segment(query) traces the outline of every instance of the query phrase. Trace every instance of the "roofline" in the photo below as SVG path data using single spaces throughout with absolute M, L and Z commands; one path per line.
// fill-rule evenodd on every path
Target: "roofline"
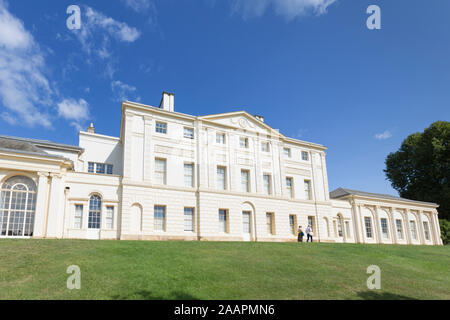
M 69 159 L 65 158 L 61 156 L 46 154 L 42 154 L 24 151 L 18 150 L 14 150 L 2 148 L 0 148 L 0 153 L 6 153 L 12 156 L 17 155 L 21 155 L 37 157 L 48 158 L 52 160 L 56 160 L 59 162 L 68 162 L 72 164 L 73 167 L 73 161 Z
M 62 149 L 79 152 L 83 152 L 85 150 L 84 149 L 77 146 L 70 145 L 52 142 L 50 141 L 41 140 L 29 138 L 23 138 L 10 136 L 0 135 L 0 138 L 4 138 L 19 141 L 23 141 L 34 144 L 35 145 L 45 147 L 50 147 Z

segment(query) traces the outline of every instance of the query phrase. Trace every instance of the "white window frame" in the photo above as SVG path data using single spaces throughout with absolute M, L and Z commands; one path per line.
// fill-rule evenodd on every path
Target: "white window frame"
M 397 238 L 401 240 L 403 240 L 403 228 L 402 219 L 396 219 L 396 228 Z
M 194 129 L 189 127 L 184 127 L 183 130 L 184 133 L 183 134 L 184 138 L 193 140 L 195 136 L 194 131 Z
M 305 161 L 309 161 L 309 152 L 305 151 L 302 151 L 301 154 L 302 160 Z
M 222 233 L 228 233 L 229 229 L 228 228 L 229 212 L 228 209 L 219 209 L 218 213 L 219 225 L 219 232 Z M 224 217 L 224 219 L 221 218 Z
M 83 226 L 84 204 L 75 204 L 74 211 L 74 218 L 73 225 L 74 229 L 76 229 L 81 230 Z M 80 212 L 76 209 L 78 208 L 81 207 L 81 212 Z M 78 224 L 77 219 L 78 221 L 79 219 L 79 227 Z
M 241 169 L 241 191 L 245 193 L 249 193 L 251 192 L 250 183 L 250 170 L 246 169 Z
M 428 221 L 423 221 L 423 225 L 425 240 L 430 240 L 430 232 L 429 225 Z
M 268 173 L 264 173 L 263 176 L 263 182 L 264 190 L 265 194 L 270 195 L 272 194 L 272 175 Z M 266 181 L 266 176 L 268 179 L 268 181 Z
M 217 178 L 217 188 L 220 190 L 227 190 L 227 167 L 223 166 L 217 166 L 216 170 Z M 220 175 L 219 174 L 219 170 L 221 170 L 223 169 L 223 183 L 222 180 L 222 176 Z
M 388 224 L 387 218 L 380 218 L 380 222 L 382 234 L 383 238 L 389 239 L 389 235 Z
M 185 207 L 184 210 L 184 231 L 187 232 L 195 232 L 195 208 L 191 207 Z
M 264 142 L 264 140 L 261 144 L 261 150 L 262 152 L 266 152 L 266 153 L 270 152 L 270 143 L 268 142 Z
M 283 149 L 283 153 L 286 157 L 291 158 L 292 155 L 291 148 L 285 147 Z
M 194 186 L 194 164 L 192 163 L 184 163 L 184 186 L 189 188 L 193 188 Z M 187 168 L 190 167 L 190 174 L 187 173 Z M 188 184 L 187 179 L 191 180 L 190 181 Z
M 294 181 L 293 177 L 286 177 L 285 181 L 286 185 L 286 188 L 288 192 L 288 196 L 291 198 L 294 198 Z M 290 186 L 288 182 L 288 181 L 290 181 Z
M 107 206 L 106 206 L 105 225 L 105 229 L 109 230 L 113 230 L 114 228 L 114 222 L 115 210 L 115 206 L 109 205 Z
M 304 183 L 304 190 L 305 200 L 312 200 L 312 193 L 311 180 L 306 180 L 305 178 Z
M 249 147 L 249 139 L 246 137 L 240 137 L 239 144 L 241 148 L 243 148 L 248 149 Z
M 417 240 L 418 239 L 417 235 L 417 231 L 416 222 L 415 220 L 411 220 L 410 219 L 409 224 L 410 229 L 411 237 L 413 240 Z
M 365 216 L 364 219 L 365 230 L 366 234 L 366 238 L 371 239 L 373 239 L 373 235 L 372 220 L 370 217 Z
M 267 212 L 266 215 L 266 219 L 267 233 L 270 235 L 275 235 L 274 220 L 274 213 L 272 212 Z
M 167 122 L 157 121 L 156 120 L 155 127 L 155 132 L 161 134 L 167 134 L 168 130 L 168 126 Z
M 166 218 L 167 220 L 166 206 L 164 205 L 155 205 L 154 208 L 154 231 L 165 232 L 166 230 Z M 158 216 L 156 216 L 160 214 L 161 213 L 156 211 L 162 208 L 163 210 L 163 214 L 162 218 Z
M 225 133 L 216 133 L 216 143 L 218 144 L 222 144 L 222 145 L 226 144 L 226 138 Z
M 154 167 L 155 173 L 155 180 L 157 184 L 167 185 L 167 159 L 161 158 L 155 158 L 155 169 Z M 161 171 L 158 165 L 158 163 L 164 163 L 164 169 L 165 170 Z M 162 183 L 161 180 L 161 176 L 162 178 Z

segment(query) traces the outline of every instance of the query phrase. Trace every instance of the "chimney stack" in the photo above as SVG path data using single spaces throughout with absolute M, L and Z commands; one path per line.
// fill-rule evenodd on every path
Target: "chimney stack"
M 95 129 L 93 124 L 92 121 L 89 127 L 88 126 L 87 132 L 91 133 L 95 133 Z
M 174 95 L 173 93 L 163 92 L 162 97 L 162 99 L 159 108 L 163 109 L 164 110 L 173 112 L 174 110 Z

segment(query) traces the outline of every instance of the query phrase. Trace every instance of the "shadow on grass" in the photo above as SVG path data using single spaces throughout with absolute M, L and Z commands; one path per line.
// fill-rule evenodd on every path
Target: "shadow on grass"
M 197 300 L 199 299 L 187 293 L 183 292 L 176 291 L 172 292 L 166 296 L 159 296 L 147 290 L 142 290 L 136 292 L 125 295 L 117 295 L 110 297 L 114 300 Z
M 365 292 L 358 292 L 357 295 L 363 299 L 366 300 L 417 300 L 417 299 L 405 296 L 395 294 L 387 292 L 363 291 Z

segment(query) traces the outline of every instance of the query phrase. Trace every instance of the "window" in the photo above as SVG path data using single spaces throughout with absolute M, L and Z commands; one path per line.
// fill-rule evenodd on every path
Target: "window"
M 167 123 L 160 122 L 156 122 L 156 126 L 155 129 L 157 133 L 167 134 Z
M 274 214 L 272 213 L 266 213 L 266 217 L 267 233 L 270 234 L 275 234 L 274 229 Z
M 403 239 L 403 232 L 402 223 L 401 219 L 397 219 L 396 221 L 396 225 L 397 237 L 399 239 Z
M 410 223 L 410 225 L 411 235 L 414 240 L 418 239 L 417 238 L 416 224 L 415 221 L 411 220 Z
M 309 180 L 304 180 L 304 190 L 305 198 L 306 200 L 310 200 L 312 199 L 311 194 L 311 181 Z
M 216 143 L 221 144 L 225 144 L 225 134 L 221 133 L 216 133 Z
M 96 166 L 96 173 L 99 174 L 105 174 L 106 172 L 105 168 L 105 164 L 99 163 L 97 163 Z
M 219 231 L 225 233 L 227 233 L 228 229 L 227 228 L 227 222 L 228 214 L 227 210 L 221 209 L 219 211 Z
M 194 208 L 184 208 L 184 231 L 189 232 L 194 232 Z
M 262 142 L 261 147 L 261 151 L 264 152 L 268 152 L 270 151 L 270 147 L 269 142 Z
M 302 160 L 307 161 L 309 161 L 309 156 L 308 152 L 304 151 L 302 151 Z
M 368 238 L 372 238 L 372 233 L 371 218 L 369 217 L 364 217 L 366 232 L 366 237 Z
M 217 185 L 218 189 L 222 190 L 226 190 L 226 169 L 227 168 L 218 166 L 217 169 Z
M 190 139 L 194 139 L 194 129 L 190 128 L 184 127 L 184 138 Z
M 343 224 L 341 216 L 338 216 L 338 235 L 339 237 L 343 237 Z
M 155 179 L 157 184 L 166 184 L 166 160 L 164 159 L 155 159 Z
M 284 148 L 284 155 L 288 157 L 289 158 L 291 158 L 291 149 L 289 148 Z
M 194 165 L 192 164 L 184 164 L 184 183 L 186 187 L 194 187 L 194 174 L 193 176 L 194 170 Z
M 249 174 L 249 171 L 247 170 L 241 170 L 241 180 L 242 192 L 250 192 Z
M 346 236 L 349 238 L 351 238 L 350 229 L 350 225 L 348 221 L 345 222 L 346 230 Z
M 310 225 L 313 231 L 314 232 L 315 232 L 315 228 L 314 217 L 312 216 L 308 216 L 308 225 Z
M 293 235 L 296 235 L 296 230 L 297 232 L 296 225 L 297 225 L 296 220 L 296 216 L 294 215 L 289 215 L 289 224 L 291 231 Z
M 381 218 L 381 227 L 383 238 L 389 238 L 388 227 L 387 223 L 387 219 L 385 218 Z
M 106 229 L 112 230 L 113 228 L 114 230 L 114 207 L 112 206 L 107 206 L 106 209 Z
M 242 137 L 240 137 L 240 147 L 243 148 L 248 148 L 249 146 L 248 142 L 248 138 Z
M 89 162 L 88 165 L 88 172 L 90 173 L 103 174 L 107 174 L 112 175 L 113 173 L 113 165 L 109 164 L 99 163 Z
M 429 226 L 427 221 L 423 221 L 423 225 L 425 238 L 426 240 L 430 240 Z
M 77 229 L 82 229 L 82 223 L 83 209 L 83 205 L 75 205 L 75 209 L 74 224 L 74 228 Z
M 101 198 L 97 195 L 93 195 L 90 199 L 89 207 L 88 228 L 91 229 L 100 229 L 101 227 L 101 208 L 102 202 Z
M 155 207 L 154 205 L 154 230 L 157 231 L 165 231 L 166 223 L 165 219 L 166 217 L 166 207 L 164 206 L 160 206 L 156 205 Z
M 289 197 L 292 198 L 294 197 L 293 188 L 293 178 L 289 177 L 287 177 L 286 180 L 286 184 L 287 192 Z
M 264 174 L 263 177 L 264 186 L 264 190 L 267 195 L 270 195 L 272 193 L 271 190 L 271 175 L 269 174 Z

